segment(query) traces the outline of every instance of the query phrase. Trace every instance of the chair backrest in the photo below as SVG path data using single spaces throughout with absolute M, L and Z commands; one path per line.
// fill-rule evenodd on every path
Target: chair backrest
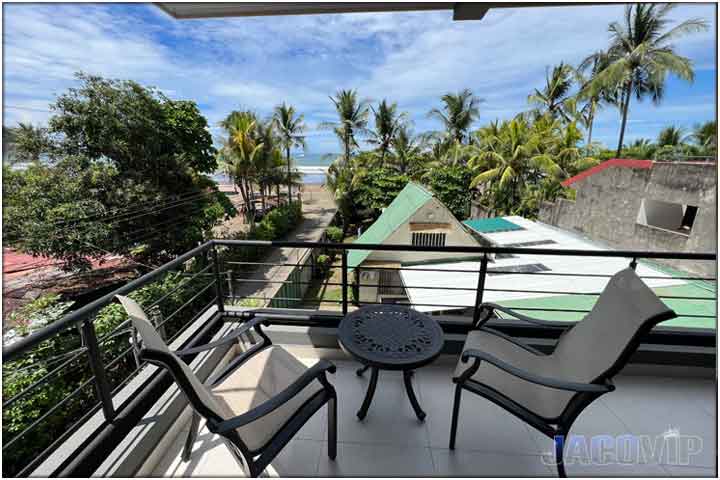
M 141 355 L 152 363 L 159 364 L 169 370 L 195 410 L 202 415 L 213 420 L 222 420 L 221 414 L 222 410 L 218 403 L 206 386 L 198 378 L 186 363 L 170 350 L 158 333 L 139 304 L 129 297 L 116 295 L 128 315 L 133 326 L 141 337 L 142 343 Z
M 552 355 L 556 366 L 561 369 L 564 377 L 575 381 L 592 382 L 613 376 L 623 368 L 639 345 L 640 337 L 651 330 L 659 322 L 676 317 L 675 312 L 666 306 L 638 276 L 632 268 L 626 268 L 612 277 L 589 314 L 562 336 Z

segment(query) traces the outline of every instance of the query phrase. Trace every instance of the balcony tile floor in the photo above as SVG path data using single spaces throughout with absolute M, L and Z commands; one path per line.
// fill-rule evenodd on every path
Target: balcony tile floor
M 281 453 L 266 473 L 271 476 L 364 476 L 556 476 L 556 468 L 551 465 L 553 442 L 486 400 L 467 392 L 463 394 L 456 451 L 447 449 L 452 401 L 451 364 L 443 363 L 418 370 L 414 381 L 420 404 L 429 416 L 423 424 L 417 421 L 406 397 L 400 373 L 383 371 L 368 415 L 362 423 L 355 416 L 364 395 L 369 375 L 355 376 L 356 363 L 337 360 L 338 371 L 332 379 L 338 392 L 338 455 L 334 463 L 327 458 L 326 411 L 322 408 Z M 617 390 L 601 398 L 583 412 L 572 428 L 571 434 L 587 436 L 610 435 L 601 441 L 601 448 L 585 448 L 582 442 L 574 443 L 572 450 L 566 448 L 566 458 L 573 457 L 567 468 L 568 476 L 715 476 L 716 446 L 716 387 L 713 381 L 704 379 L 628 376 L 616 377 Z M 242 471 L 220 438 L 202 429 L 196 441 L 191 462 L 183 463 L 180 455 L 187 431 L 187 426 L 177 437 L 154 470 L 155 477 L 176 476 L 228 477 L 242 475 Z M 679 435 L 696 435 L 702 442 L 699 454 L 691 456 L 688 466 L 678 466 L 672 453 L 658 451 L 638 456 L 631 450 L 631 458 L 616 457 L 614 446 L 618 435 L 649 435 L 651 440 Z

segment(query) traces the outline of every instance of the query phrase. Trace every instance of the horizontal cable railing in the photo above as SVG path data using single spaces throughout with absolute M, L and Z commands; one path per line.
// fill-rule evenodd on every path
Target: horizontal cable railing
M 212 306 L 223 312 L 227 303 L 256 308 L 266 307 L 328 309 L 340 315 L 360 306 L 384 303 L 387 298 L 405 304 L 478 317 L 483 299 L 494 293 L 543 296 L 564 295 L 580 299 L 566 309 L 548 305 L 520 305 L 511 307 L 519 311 L 581 315 L 589 312 L 600 292 L 593 289 L 566 291 L 543 288 L 523 288 L 522 283 L 505 289 L 487 283 L 506 275 L 530 276 L 527 278 L 608 279 L 611 274 L 577 271 L 516 271 L 506 267 L 488 268 L 495 255 L 624 258 L 633 269 L 643 260 L 715 261 L 717 255 L 710 253 L 659 252 L 604 250 L 567 250 L 535 248 L 467 246 L 428 246 L 227 240 L 211 240 L 171 261 L 3 348 L 4 363 L 3 444 L 3 473 L 7 475 L 26 475 L 44 459 L 60 437 L 87 419 L 90 411 L 101 411 L 106 421 L 112 422 L 118 413 L 112 397 L 139 373 L 143 366 L 138 360 L 133 330 L 119 306 L 113 302 L 116 295 L 135 295 L 168 343 L 178 338 L 186 327 L 194 323 Z M 348 253 L 356 251 L 421 253 L 431 257 L 444 254 L 466 254 L 460 259 L 443 261 L 476 262 L 479 268 L 436 268 L 431 264 L 386 266 L 348 266 Z M 384 297 L 364 298 L 361 292 L 367 289 L 379 289 L 381 285 L 359 278 L 367 270 L 399 277 L 401 272 L 420 272 L 441 275 L 473 274 L 473 284 L 453 285 L 404 284 L 401 279 L 382 286 Z M 441 296 L 411 302 L 406 295 L 407 290 L 465 293 L 473 297 L 470 304 L 459 305 Z M 708 303 L 717 299 L 710 294 L 700 295 L 660 293 L 662 300 Z M 302 254 L 277 262 L 263 261 L 266 254 L 275 248 L 305 249 Z M 676 281 L 717 283 L 714 277 L 686 274 L 671 277 Z M 45 408 L 28 412 L 25 403 L 39 396 L 52 399 Z M 677 312 L 687 318 L 710 318 L 703 312 Z M 669 277 L 647 274 L 645 280 L 661 280 Z

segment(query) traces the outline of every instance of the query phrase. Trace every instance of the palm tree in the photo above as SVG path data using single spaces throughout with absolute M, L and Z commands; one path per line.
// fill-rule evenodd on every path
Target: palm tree
M 451 139 L 460 143 L 464 143 L 469 130 L 473 123 L 479 116 L 479 104 L 483 101 L 474 95 L 470 89 L 465 89 L 456 94 L 448 93 L 442 96 L 441 99 L 444 105 L 441 109 L 433 108 L 428 115 L 441 121 L 445 129 L 446 135 Z
M 709 121 L 694 127 L 691 137 L 700 147 L 703 150 L 711 155 L 715 154 L 717 139 L 717 123 L 714 121 Z
M 590 146 L 592 142 L 592 137 L 594 121 L 597 110 L 602 103 L 613 104 L 616 96 L 611 92 L 606 89 L 598 89 L 593 91 L 590 86 L 595 80 L 600 72 L 604 70 L 610 64 L 610 59 L 606 51 L 600 50 L 590 55 L 584 59 L 575 71 L 577 81 L 580 85 L 580 89 L 577 98 L 586 101 L 585 105 L 580 109 L 580 121 L 587 131 L 586 146 Z
M 401 174 L 411 174 L 418 166 L 422 160 L 422 156 L 421 152 L 422 148 L 421 143 L 414 137 L 412 133 L 406 125 L 402 125 L 397 130 L 394 138 L 392 142 L 392 155 L 390 160 L 391 166 L 397 170 Z
M 363 135 L 367 133 L 367 124 L 369 112 L 367 102 L 358 100 L 357 93 L 355 90 L 340 90 L 335 96 L 330 98 L 334 105 L 339 118 L 339 122 L 323 122 L 320 127 L 327 128 L 332 128 L 334 132 L 340 141 L 343 149 L 343 155 L 342 159 L 345 164 L 349 163 L 352 155 L 353 149 L 358 147 L 356 135 Z
M 249 216 L 253 210 L 254 201 L 254 183 L 257 178 L 257 159 L 261 154 L 264 144 L 256 142 L 256 116 L 251 112 L 243 112 L 233 111 L 221 122 L 221 126 L 227 130 L 228 136 L 218 152 L 218 159 L 223 168 L 238 187 L 244 202 L 247 208 L 246 212 Z
M 659 147 L 668 146 L 674 146 L 672 147 L 682 146 L 689 137 L 685 134 L 685 130 L 681 127 L 669 126 L 662 129 L 659 134 L 657 143 Z
M 384 98 L 379 104 L 377 110 L 371 107 L 374 116 L 375 130 L 370 132 L 370 139 L 367 141 L 372 144 L 377 145 L 377 149 L 380 155 L 380 166 L 384 166 L 385 162 L 386 156 L 399 129 L 401 128 L 405 115 L 397 113 L 397 104 L 393 103 L 389 105 Z
M 280 142 L 285 150 L 286 160 L 288 185 L 288 201 L 292 203 L 292 186 L 290 181 L 291 175 L 291 167 L 292 161 L 290 153 L 292 148 L 297 147 L 305 148 L 305 140 L 302 134 L 305 130 L 304 119 L 304 115 L 296 115 L 295 108 L 284 103 L 282 105 L 275 107 L 273 120 L 280 136 Z
M 686 81 L 693 82 L 694 74 L 691 60 L 676 54 L 671 42 L 683 35 L 707 29 L 706 21 L 699 19 L 689 19 L 667 30 L 670 20 L 666 17 L 675 6 L 671 4 L 636 4 L 626 6 L 623 24 L 616 22 L 610 23 L 611 44 L 608 50 L 609 65 L 596 76 L 592 83 L 591 93 L 596 93 L 601 89 L 621 89 L 620 103 L 622 115 L 620 133 L 616 155 L 620 156 L 624 138 L 630 101 L 633 94 L 638 101 L 649 95 L 657 105 L 663 98 L 665 77 L 671 73 Z
M 564 172 L 549 153 L 546 148 L 547 137 L 546 124 L 538 125 L 530 125 L 524 117 L 520 116 L 510 121 L 503 122 L 495 132 L 489 132 L 487 137 L 481 139 L 483 145 L 467 164 L 475 171 L 475 176 L 471 184 L 472 188 L 482 184 L 489 184 L 497 180 L 495 185 L 503 194 L 506 213 L 515 205 L 519 205 L 522 192 L 530 181 L 536 183 L 544 177 L 560 178 Z
M 573 84 L 573 71 L 572 67 L 561 62 L 560 64 L 552 68 L 552 71 L 546 69 L 546 82 L 543 90 L 534 89 L 534 93 L 528 96 L 529 103 L 538 105 L 540 114 L 548 113 L 554 118 L 559 118 L 563 115 L 563 107 L 564 103 L 569 97 L 569 93 Z

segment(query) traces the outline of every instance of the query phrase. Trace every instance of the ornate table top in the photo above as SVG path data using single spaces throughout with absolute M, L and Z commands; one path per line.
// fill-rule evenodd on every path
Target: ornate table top
M 386 369 L 414 369 L 429 363 L 439 355 L 443 344 L 443 333 L 438 323 L 429 316 L 409 308 L 396 305 L 374 305 L 361 308 L 347 315 L 342 321 L 338 330 L 338 338 L 343 348 L 361 362 Z

